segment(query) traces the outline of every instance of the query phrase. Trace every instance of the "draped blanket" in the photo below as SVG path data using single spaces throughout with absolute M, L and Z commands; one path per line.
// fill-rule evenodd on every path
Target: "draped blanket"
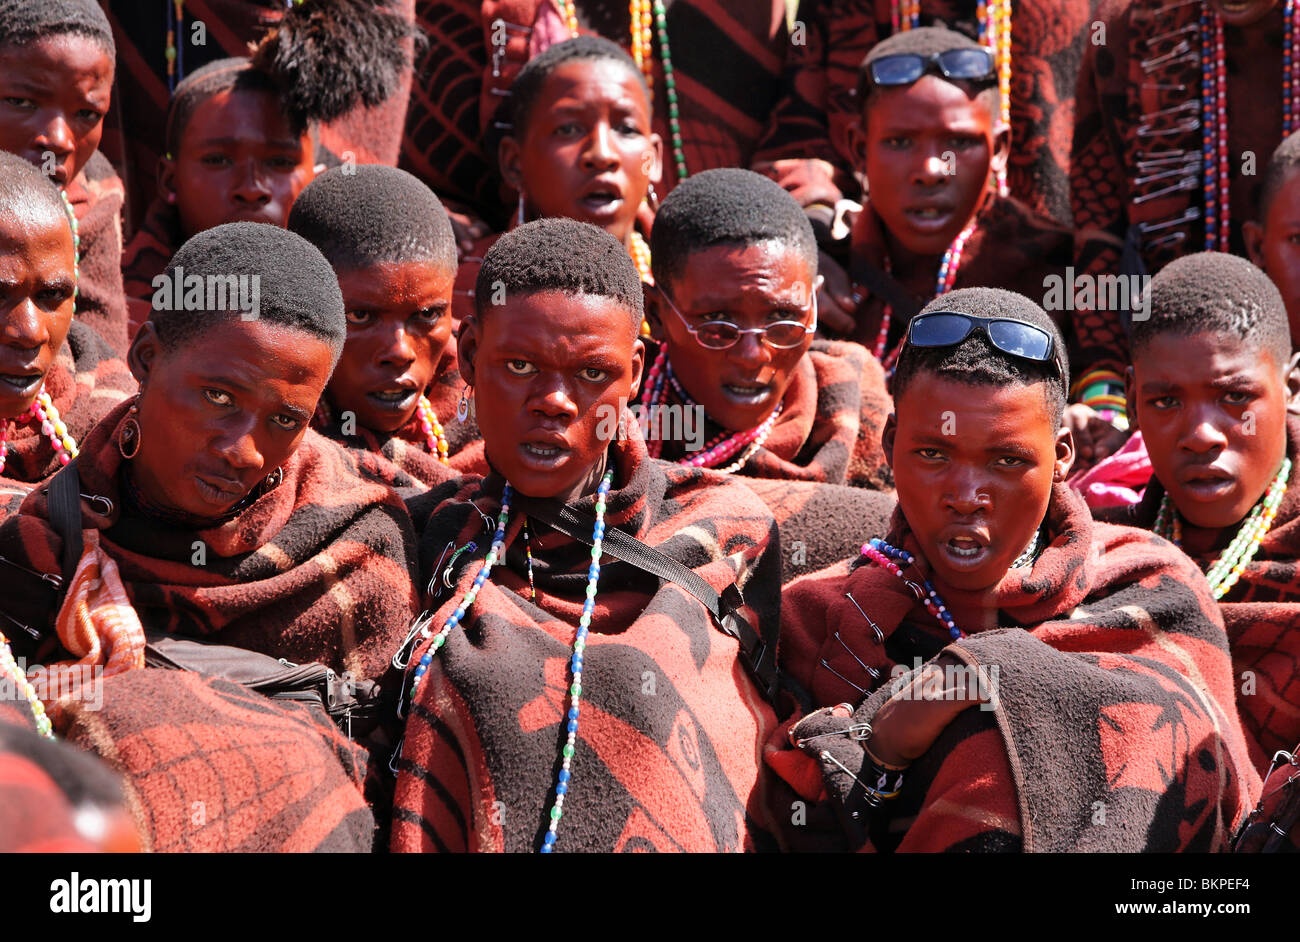
M 122 212 L 125 193 L 123 181 L 103 154 L 96 150 L 79 175 L 66 186 L 66 194 L 78 221 L 79 251 L 79 274 L 76 318 L 96 330 L 116 355 L 126 356 L 129 338 L 127 331 L 128 317 L 121 270 L 123 245 Z
M 80 444 L 95 425 L 115 406 L 135 392 L 136 382 L 125 362 L 116 356 L 97 332 L 85 324 L 73 320 L 67 338 L 45 380 L 45 389 L 73 439 Z M 8 452 L 0 478 L 33 484 L 53 474 L 60 466 L 54 448 L 37 423 L 29 419 L 11 428 L 8 443 Z
M 680 588 L 606 556 L 585 651 L 578 736 L 556 849 L 563 851 L 740 851 L 767 845 L 760 745 L 775 727 L 775 717 L 737 658 L 737 643 L 714 626 L 703 606 Z M 554 795 L 568 697 L 570 652 L 581 611 L 591 550 L 530 520 L 536 601 L 531 598 L 522 537 L 524 514 L 512 509 L 506 535 L 507 553 L 433 661 L 410 707 L 396 793 L 392 848 L 399 851 L 535 850 L 542 844 Z M 649 459 L 638 436 L 610 446 L 616 474 L 608 499 L 606 526 L 633 535 L 689 566 L 717 590 L 735 579 L 745 595 L 749 619 L 757 628 L 777 617 L 779 570 L 776 529 L 766 508 L 739 483 L 711 472 L 679 468 Z M 412 502 L 417 520 L 432 511 L 422 539 L 422 575 L 446 567 L 446 545 L 477 541 L 478 549 L 458 556 L 452 585 L 433 600 L 432 630 L 436 633 L 475 578 L 490 538 L 482 513 L 495 520 L 502 481 L 496 477 L 446 485 Z M 588 496 L 573 505 L 590 515 L 595 500 Z M 428 641 L 410 655 L 417 664 Z
M 155 278 L 164 272 L 172 256 L 185 240 L 180 227 L 179 215 L 175 207 L 158 198 L 154 198 L 136 231 L 124 249 L 122 259 L 122 270 L 129 315 L 129 329 L 132 335 L 151 317 Z
M 976 594 L 935 585 L 966 637 L 953 643 L 899 579 L 880 568 L 846 562 L 796 581 L 784 591 L 781 665 L 811 693 L 814 706 L 860 701 L 871 690 L 874 709 L 891 693 L 890 681 L 944 649 L 982 678 L 993 692 L 992 709 L 967 708 L 908 771 L 902 795 L 873 816 L 868 845 L 877 849 L 929 850 L 1018 849 L 1033 851 L 1221 850 L 1259 792 L 1259 776 L 1250 763 L 1235 706 L 1226 635 L 1205 581 L 1189 560 L 1161 539 L 1133 528 L 1094 523 L 1080 496 L 1058 483 L 1047 514 L 1051 542 L 1030 568 L 1012 569 L 995 588 Z M 768 749 L 768 761 L 809 798 L 816 798 L 821 784 L 808 773 L 811 761 L 778 737 Z M 887 540 L 919 557 L 919 548 L 899 513 Z M 855 603 L 882 629 L 879 641 Z
M 296 453 L 283 465 L 283 482 L 226 523 L 200 530 L 167 523 L 139 512 L 125 512 L 117 434 L 129 406 L 122 402 L 86 437 L 78 462 L 82 493 L 109 498 L 114 510 L 106 515 L 98 502 L 82 501 L 82 527 L 100 531 L 99 544 L 116 562 L 126 590 L 145 628 L 239 646 L 296 662 L 317 661 L 371 680 L 381 677 L 415 611 L 416 595 L 411 581 L 415 539 L 402 501 L 390 487 L 375 480 L 366 467 L 392 466 L 376 455 L 370 463 L 309 431 Z M 62 541 L 50 523 L 46 488 L 29 495 L 17 515 L 0 524 L 0 557 L 36 573 L 61 573 Z M 4 614 L 40 630 L 50 625 L 60 599 L 42 582 L 6 566 L 6 578 L 21 582 L 22 590 L 4 594 Z
M 879 362 L 860 344 L 815 339 L 805 357 L 796 366 L 783 400 L 783 409 L 765 443 L 738 472 L 747 477 L 820 482 L 878 489 L 892 487 L 892 478 L 881 448 L 881 433 L 893 406 Z M 664 442 L 660 458 L 675 462 L 689 456 L 685 442 L 675 438 Z M 700 443 L 705 444 L 726 431 L 706 416 Z M 676 405 L 681 402 L 669 383 L 667 404 Z M 652 363 L 657 351 L 647 344 L 647 363 Z M 652 431 L 657 423 L 647 420 Z M 674 423 L 664 423 L 671 432 Z
M 1276 750 L 1294 748 L 1300 740 L 1300 494 L 1295 471 L 1272 526 L 1234 587 L 1219 601 L 1230 644 L 1237 704 L 1257 768 L 1263 774 Z M 1152 529 L 1165 489 L 1153 476 L 1139 505 L 1107 512 L 1112 519 L 1147 529 Z M 1300 418 L 1288 415 L 1287 449 L 1294 466 L 1300 464 Z M 1193 557 L 1203 570 L 1208 570 L 1219 554 L 1208 553 Z

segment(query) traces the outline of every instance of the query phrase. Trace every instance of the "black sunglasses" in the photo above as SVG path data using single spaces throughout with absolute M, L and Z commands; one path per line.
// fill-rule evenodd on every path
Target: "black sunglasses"
M 939 311 L 915 315 L 908 328 L 907 345 L 922 348 L 954 346 L 962 342 L 975 330 L 982 330 L 996 349 L 1013 356 L 1037 362 L 1050 363 L 1064 382 L 1065 374 L 1052 334 L 1043 328 L 1008 318 L 985 318 L 954 311 Z
M 884 87 L 903 86 L 913 84 L 929 71 L 936 71 L 947 79 L 972 81 L 991 80 L 994 76 L 995 65 L 992 51 L 982 49 L 953 49 L 928 55 L 913 53 L 901 53 L 883 56 L 870 63 L 869 74 L 873 85 Z

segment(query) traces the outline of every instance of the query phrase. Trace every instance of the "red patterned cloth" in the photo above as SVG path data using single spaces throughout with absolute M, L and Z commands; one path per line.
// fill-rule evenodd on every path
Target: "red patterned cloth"
M 738 851 L 769 845 L 760 746 L 776 725 L 775 717 L 737 658 L 737 643 L 714 626 L 702 605 L 678 587 L 606 557 L 584 658 L 581 716 L 571 781 L 556 844 L 558 851 Z M 399 851 L 536 850 L 541 844 L 553 799 L 567 698 L 569 653 L 582 608 L 591 549 L 531 521 L 530 525 L 537 599 L 531 600 L 521 532 L 524 514 L 513 510 L 506 533 L 506 564 L 495 568 L 463 620 L 447 637 L 411 705 L 397 786 L 392 848 Z M 649 460 L 639 437 L 634 435 L 610 447 L 616 476 L 607 500 L 606 525 L 637 537 L 690 567 L 718 591 L 735 579 L 744 591 L 750 623 L 768 627 L 777 613 L 780 574 L 774 521 L 762 504 L 735 479 Z M 501 480 L 448 485 L 418 499 L 435 508 L 422 538 L 423 575 L 434 569 L 448 542 L 478 541 L 478 550 L 460 557 L 454 585 L 435 601 L 432 623 L 436 632 L 474 580 L 490 539 L 480 514 L 497 515 Z M 593 513 L 594 496 L 575 502 L 580 510 Z M 411 655 L 416 664 L 427 643 Z
M 815 339 L 805 357 L 797 364 L 783 400 L 784 408 L 763 445 L 737 473 L 745 476 L 848 485 L 879 490 L 892 486 L 892 479 L 881 448 L 881 433 L 893 406 L 879 362 L 861 344 Z M 688 457 L 684 440 L 665 440 L 660 457 L 669 462 Z M 704 444 L 726 431 L 706 416 L 700 440 Z M 647 363 L 653 362 L 658 350 L 647 342 Z M 669 383 L 669 406 L 681 403 Z
M 151 318 L 152 298 L 155 292 L 154 279 L 164 272 L 173 254 L 185 241 L 180 227 L 179 216 L 174 207 L 159 198 L 154 198 L 141 224 L 123 251 L 122 272 L 129 313 L 129 332 L 132 337 L 142 324 Z
M 107 159 L 96 150 L 81 173 L 66 186 L 66 194 L 78 220 L 79 250 L 79 276 L 75 315 L 78 320 L 94 328 L 118 356 L 125 356 L 128 344 L 128 317 L 121 270 L 123 246 L 122 215 L 125 190 L 123 182 Z
M 1233 680 L 1221 617 L 1198 570 L 1169 544 L 1138 529 L 1094 523 L 1083 500 L 1062 483 L 1054 487 L 1048 513 L 1049 544 L 1030 568 L 1011 570 L 994 589 L 975 594 L 935 585 L 966 637 L 954 643 L 897 577 L 869 563 L 855 568 L 849 561 L 792 583 L 783 593 L 781 665 L 811 694 L 814 706 L 860 701 L 870 689 L 869 714 L 890 694 L 890 678 L 944 651 L 992 679 L 994 709 L 968 708 L 906 773 L 903 794 L 873 818 L 867 845 L 878 850 L 1222 850 L 1259 793 L 1259 775 L 1250 763 L 1233 696 Z M 768 760 L 791 786 L 813 800 L 822 792 L 813 761 L 777 736 L 768 747 Z M 903 517 L 897 513 L 887 541 L 922 557 Z M 846 593 L 851 593 L 884 634 L 879 640 Z M 873 681 L 863 663 L 880 673 Z

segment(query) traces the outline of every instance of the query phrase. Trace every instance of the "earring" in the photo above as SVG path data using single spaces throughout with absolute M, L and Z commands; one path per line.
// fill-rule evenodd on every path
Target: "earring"
M 525 200 L 523 191 L 520 190 L 518 198 L 516 222 L 516 225 L 522 226 L 525 222 Z
M 652 182 L 648 187 L 646 200 L 653 212 L 657 213 L 659 209 L 659 199 Z
M 458 422 L 463 423 L 467 420 L 470 412 L 470 401 L 469 397 L 472 391 L 472 387 L 468 386 L 463 390 L 457 406 L 457 418 Z
M 135 417 L 138 412 L 138 401 L 130 407 L 127 418 L 123 424 L 118 439 L 118 446 L 121 456 L 127 460 L 133 459 L 139 452 L 141 445 L 141 428 Z
M 260 488 L 260 493 L 264 494 L 273 490 L 281 484 L 283 479 L 283 467 L 278 467 L 264 479 Z

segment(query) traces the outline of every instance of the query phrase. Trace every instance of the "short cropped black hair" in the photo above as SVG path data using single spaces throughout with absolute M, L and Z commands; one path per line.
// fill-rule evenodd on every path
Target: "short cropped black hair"
M 342 294 L 333 268 L 317 248 L 301 236 L 268 223 L 236 222 L 217 226 L 192 236 L 172 257 L 163 276 L 170 285 L 180 278 L 183 286 L 193 277 L 223 279 L 257 275 L 259 287 L 257 319 L 309 333 L 333 346 L 335 364 L 342 351 L 347 331 Z M 192 309 L 185 305 L 179 311 L 155 304 L 151 318 L 163 348 L 170 351 L 191 343 L 216 321 L 239 321 L 243 315 L 232 302 L 225 310 Z
M 1261 224 L 1265 222 L 1271 203 L 1288 178 L 1300 165 L 1300 131 L 1296 131 L 1283 139 L 1271 156 L 1265 171 L 1260 192 L 1257 219 Z
M 956 49 L 985 49 L 989 48 L 963 34 L 944 27 L 928 26 L 897 33 L 876 44 L 867 55 L 859 66 L 857 94 L 861 111 L 865 113 L 868 102 L 877 89 L 870 79 L 870 64 L 886 55 L 911 53 L 927 56 Z M 983 103 L 995 118 L 999 115 L 1000 94 L 995 71 L 989 80 L 980 82 L 947 80 Z
M 552 291 L 576 295 L 592 295 L 612 299 L 628 311 L 630 330 L 639 332 L 644 306 L 641 279 L 625 247 L 609 233 L 592 225 L 562 217 L 548 217 L 529 222 L 504 234 L 487 252 L 477 276 L 475 295 L 476 312 L 481 320 L 491 308 L 495 297 L 524 295 Z
M 1284 302 L 1277 288 L 1264 272 L 1246 259 L 1226 253 L 1202 252 L 1183 256 L 1169 263 L 1152 278 L 1147 289 L 1147 318 L 1133 320 L 1131 343 L 1132 358 L 1155 336 L 1169 333 L 1182 336 L 1204 333 L 1235 337 L 1258 349 L 1268 350 L 1280 368 L 1289 362 L 1292 348 L 1288 318 Z
M 651 231 L 652 267 L 657 284 L 670 285 L 689 255 L 711 246 L 775 241 L 798 251 L 806 262 L 812 277 L 816 276 L 818 265 L 818 247 L 810 221 L 794 198 L 779 185 L 763 175 L 745 169 L 723 168 L 703 171 L 682 181 L 663 201 Z
M 1057 426 L 1061 424 L 1066 403 L 1069 378 L 1064 342 L 1057 326 L 1041 307 L 1023 295 L 1003 289 L 977 287 L 954 290 L 935 298 L 920 313 L 951 311 L 982 317 L 1006 318 L 1034 325 L 1050 332 L 1063 376 L 1049 363 L 1033 361 L 1010 355 L 994 347 L 983 331 L 974 331 L 961 343 L 948 347 L 922 348 L 904 345 L 893 379 L 892 391 L 896 404 L 919 375 L 923 373 L 977 386 L 1032 385 L 1042 383 L 1049 415 Z
M 92 40 L 115 60 L 115 44 L 108 19 L 96 0 L 0 0 L 0 46 L 11 44 L 24 45 L 54 35 L 69 33 L 84 36 Z
M 529 61 L 521 68 L 512 85 L 509 111 L 513 137 L 519 138 L 524 133 L 531 109 L 548 77 L 559 68 L 574 62 L 606 60 L 622 65 L 637 78 L 646 96 L 647 111 L 649 111 L 649 89 L 644 76 L 632 58 L 617 44 L 601 37 L 584 35 L 557 43 Z
M 0 216 L 7 217 L 18 215 L 31 219 L 35 219 L 47 214 L 51 219 L 62 219 L 72 227 L 58 185 L 36 166 L 27 162 L 24 158 L 6 151 L 0 151 Z
M 287 228 L 312 242 L 337 270 L 355 270 L 383 262 L 431 262 L 454 273 L 458 263 L 456 243 L 447 213 L 435 194 L 417 178 L 398 168 L 376 164 L 342 166 L 321 174 L 298 195 L 289 214 Z
M 251 60 L 243 57 L 230 57 L 213 61 L 191 72 L 175 87 L 166 117 L 165 142 L 168 154 L 173 157 L 177 156 L 183 135 L 198 107 L 206 100 L 222 92 L 233 91 L 268 94 L 280 102 L 280 89 L 270 75 L 253 67 Z M 281 109 L 289 121 L 292 133 L 301 136 L 308 124 L 302 116 L 290 113 L 281 103 Z

